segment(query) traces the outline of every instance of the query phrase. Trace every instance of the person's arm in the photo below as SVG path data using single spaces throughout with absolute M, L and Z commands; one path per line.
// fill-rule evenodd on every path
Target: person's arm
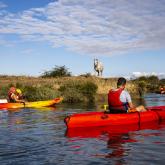
M 26 101 L 21 99 L 20 101 L 17 96 L 17 95 L 14 94 L 11 96 L 14 101 L 15 99 L 15 102 L 24 103 Z
M 136 108 L 133 104 L 132 102 L 128 102 L 129 108 L 132 109 Z
M 132 109 L 136 108 L 132 102 L 132 100 L 130 94 L 126 91 L 125 90 L 126 99 L 128 103 L 129 108 Z

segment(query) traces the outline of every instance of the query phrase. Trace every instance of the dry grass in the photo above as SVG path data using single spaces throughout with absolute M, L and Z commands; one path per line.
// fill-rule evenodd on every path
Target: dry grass
M 107 94 L 110 89 L 115 88 L 116 88 L 116 83 L 117 79 L 115 78 L 100 78 L 92 76 L 93 77 L 84 77 L 80 76 L 76 77 L 71 77 L 53 78 L 42 78 L 36 77 L 18 76 L 0 76 L 0 87 L 5 86 L 20 84 L 30 86 L 36 87 L 45 86 L 51 86 L 55 89 L 57 89 L 63 84 L 71 81 L 80 82 L 92 81 L 94 83 L 98 86 L 97 94 Z M 127 85 L 127 89 L 130 93 L 135 94 L 137 94 L 137 85 L 130 81 L 130 83 L 128 80 Z

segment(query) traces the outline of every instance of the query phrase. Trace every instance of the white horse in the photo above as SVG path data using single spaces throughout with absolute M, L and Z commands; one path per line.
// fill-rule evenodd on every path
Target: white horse
M 102 76 L 103 70 L 104 69 L 103 65 L 98 59 L 94 59 L 94 70 L 97 72 L 97 76 Z

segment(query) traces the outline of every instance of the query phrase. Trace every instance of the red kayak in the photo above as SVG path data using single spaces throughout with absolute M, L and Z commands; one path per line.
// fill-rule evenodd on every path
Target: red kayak
M 165 120 L 165 106 L 155 106 L 153 107 L 147 107 L 148 111 L 144 112 L 138 112 L 122 114 L 110 114 L 103 112 L 90 112 L 78 114 L 74 114 L 65 118 L 64 120 L 66 124 L 67 128 L 80 128 L 87 127 L 85 128 L 92 127 L 96 127 L 109 126 L 111 127 L 127 125 L 137 125 L 154 122 L 158 122 L 164 120 Z
M 148 129 L 156 130 L 160 129 L 165 128 L 165 120 L 160 122 L 154 121 L 140 124 L 126 125 L 118 125 L 111 127 L 113 126 L 109 126 L 91 127 L 82 127 L 70 128 L 66 130 L 65 136 L 69 137 L 70 138 L 80 137 L 83 138 L 96 138 L 101 136 L 102 135 L 106 135 L 111 136 L 116 135 L 114 136 L 121 134 L 127 134 L 125 133 L 136 131 Z

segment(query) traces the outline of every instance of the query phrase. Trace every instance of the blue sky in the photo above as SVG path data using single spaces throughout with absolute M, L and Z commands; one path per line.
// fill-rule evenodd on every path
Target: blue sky
M 165 0 L 115 0 L 95 0 L 91 1 L 77 0 L 25 0 L 0 0 L 0 51 L 1 65 L 0 74 L 38 76 L 44 72 L 51 69 L 55 66 L 61 66 L 65 65 L 73 75 L 78 75 L 86 73 L 94 73 L 93 64 L 93 59 L 97 58 L 103 63 L 104 67 L 103 77 L 128 76 L 134 72 L 139 73 L 148 73 L 165 74 L 165 67 L 164 63 L 165 59 Z

